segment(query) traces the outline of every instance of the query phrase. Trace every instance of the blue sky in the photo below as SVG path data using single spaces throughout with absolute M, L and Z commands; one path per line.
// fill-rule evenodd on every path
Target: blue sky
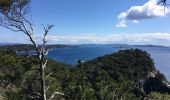
M 51 24 L 56 25 L 53 29 L 49 34 L 49 43 L 56 43 L 67 44 L 72 43 L 70 44 L 79 43 L 117 43 L 140 44 L 149 44 L 166 45 L 170 45 L 170 30 L 169 26 L 170 20 L 169 7 L 165 12 L 161 10 L 161 6 L 154 5 L 155 0 L 33 0 L 31 4 L 31 13 L 35 26 L 36 33 L 36 37 L 39 41 L 43 32 L 42 25 Z M 26 37 L 21 33 L 16 33 L 0 27 L 0 31 L 1 37 L 0 42 L 16 42 L 27 43 L 28 41 Z

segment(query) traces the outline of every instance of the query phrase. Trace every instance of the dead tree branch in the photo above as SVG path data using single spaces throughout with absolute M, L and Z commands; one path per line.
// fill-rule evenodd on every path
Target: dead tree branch
M 56 92 L 54 92 L 51 96 L 49 100 L 53 100 L 56 95 L 59 95 L 64 96 L 64 93 Z

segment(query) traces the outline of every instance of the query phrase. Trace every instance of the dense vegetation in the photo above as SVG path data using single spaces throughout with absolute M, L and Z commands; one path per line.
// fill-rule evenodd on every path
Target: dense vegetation
M 79 61 L 76 68 L 73 68 L 69 65 L 64 64 L 60 63 L 50 60 L 47 66 L 46 71 L 46 75 L 50 75 L 46 79 L 46 86 L 49 86 L 47 93 L 48 99 L 52 93 L 56 91 L 61 92 L 65 94 L 64 96 L 56 95 L 54 100 L 59 99 L 65 98 L 67 100 L 122 100 L 120 99 L 127 100 L 140 100 L 145 98 L 149 98 L 155 100 L 170 100 L 170 89 L 165 85 L 166 79 L 160 72 L 155 70 L 154 64 L 149 54 L 145 52 L 138 49 L 132 49 L 130 50 L 123 50 L 113 54 L 104 56 L 105 57 L 99 57 L 93 60 L 82 63 Z M 30 56 L 20 56 L 15 54 L 15 52 L 8 50 L 0 50 L 0 100 L 37 100 L 39 97 L 38 93 L 40 88 L 39 81 L 38 82 L 39 76 L 37 71 L 38 65 L 37 58 Z
M 33 45 L 29 44 L 14 44 L 10 45 L 6 45 L 0 46 L 0 49 L 6 50 L 19 51 L 17 52 L 24 51 L 26 52 L 31 51 L 35 51 L 35 49 Z M 60 48 L 64 48 L 77 47 L 77 46 L 63 45 L 48 45 L 47 44 L 46 49 Z

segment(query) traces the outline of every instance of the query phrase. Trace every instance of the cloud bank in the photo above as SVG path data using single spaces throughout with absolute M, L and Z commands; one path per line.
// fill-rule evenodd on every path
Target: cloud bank
M 128 11 L 120 13 L 117 18 L 118 18 L 119 21 L 116 26 L 119 27 L 127 27 L 126 23 L 127 23 L 128 20 L 130 20 L 134 23 L 139 23 L 140 20 L 149 19 L 157 17 L 161 17 L 166 15 L 170 13 L 170 9 L 166 7 L 165 6 L 165 10 L 164 11 L 164 6 L 158 5 L 157 4 L 157 0 L 149 0 L 149 1 L 144 4 L 145 5 L 139 6 L 132 6 Z
M 149 33 L 131 34 L 127 34 L 123 33 L 125 34 L 104 34 L 100 35 L 96 34 L 69 34 L 51 35 L 49 34 L 47 38 L 48 42 L 48 44 L 146 44 L 161 45 L 170 46 L 170 33 Z M 20 35 L 11 34 L 11 36 L 2 36 L 0 40 L 0 43 L 6 42 L 10 43 L 14 43 L 15 40 L 15 43 L 30 43 L 29 39 L 26 36 Z M 39 36 L 35 36 L 36 41 L 40 43 L 41 43 L 42 38 L 41 35 L 37 35 Z M 17 38 L 19 37 L 24 37 L 22 38 Z
M 91 34 L 81 35 L 72 34 L 68 35 L 58 35 L 48 36 L 49 43 L 70 44 L 94 44 L 106 44 L 110 43 L 117 44 L 115 43 L 132 44 L 146 44 L 163 45 L 169 45 L 170 47 L 170 34 L 168 33 L 146 33 L 142 34 L 116 34 L 100 35 L 95 35 Z

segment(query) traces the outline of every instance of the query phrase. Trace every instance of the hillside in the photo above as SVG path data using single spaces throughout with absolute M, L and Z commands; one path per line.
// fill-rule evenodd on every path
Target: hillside
M 20 52 L 21 51 L 27 52 L 30 51 L 34 51 L 34 46 L 30 44 L 2 44 L 4 45 L 0 45 L 0 49 L 7 50 L 16 51 Z M 51 45 L 47 45 L 46 47 L 47 49 L 58 48 L 65 48 L 76 47 L 78 46 L 64 45 L 58 45 L 55 44 Z
M 62 92 L 66 95 L 62 97 L 56 96 L 56 100 L 63 98 L 67 100 L 122 100 L 120 99 L 127 100 L 142 100 L 145 98 L 149 98 L 157 100 L 170 100 L 170 88 L 168 87 L 168 83 L 164 75 L 157 71 L 152 60 L 147 52 L 142 51 L 138 49 L 132 49 L 128 50 L 124 50 L 108 55 L 101 57 L 82 63 L 80 60 L 75 68 L 73 68 L 68 65 L 60 63 L 50 60 L 47 66 L 46 75 L 51 74 L 46 80 L 46 85 L 50 87 L 47 92 L 48 99 L 54 91 Z M 37 66 L 37 61 L 34 57 L 26 56 L 20 56 L 15 54 L 15 52 L 4 50 L 0 50 L 0 99 L 19 100 L 38 100 L 38 95 L 34 93 L 39 90 L 39 84 L 38 79 L 39 75 L 37 72 L 38 64 Z
M 164 75 L 157 71 L 152 60 L 147 52 L 139 50 L 140 49 L 132 49 L 128 50 L 122 50 L 116 53 L 102 57 L 98 57 L 98 58 L 87 62 L 81 65 L 83 69 L 86 73 L 94 73 L 91 75 L 98 75 L 98 73 L 106 73 L 110 78 L 111 79 L 115 81 L 119 84 L 120 82 L 123 83 L 126 81 L 129 82 L 130 87 L 129 91 L 126 87 L 126 91 L 127 93 L 130 91 L 134 93 L 135 94 L 140 91 L 142 90 L 145 95 L 147 95 L 152 92 L 170 93 L 169 88 L 165 85 L 168 84 L 168 83 Z M 166 84 L 163 83 L 165 82 Z M 137 88 L 137 92 L 136 90 Z

